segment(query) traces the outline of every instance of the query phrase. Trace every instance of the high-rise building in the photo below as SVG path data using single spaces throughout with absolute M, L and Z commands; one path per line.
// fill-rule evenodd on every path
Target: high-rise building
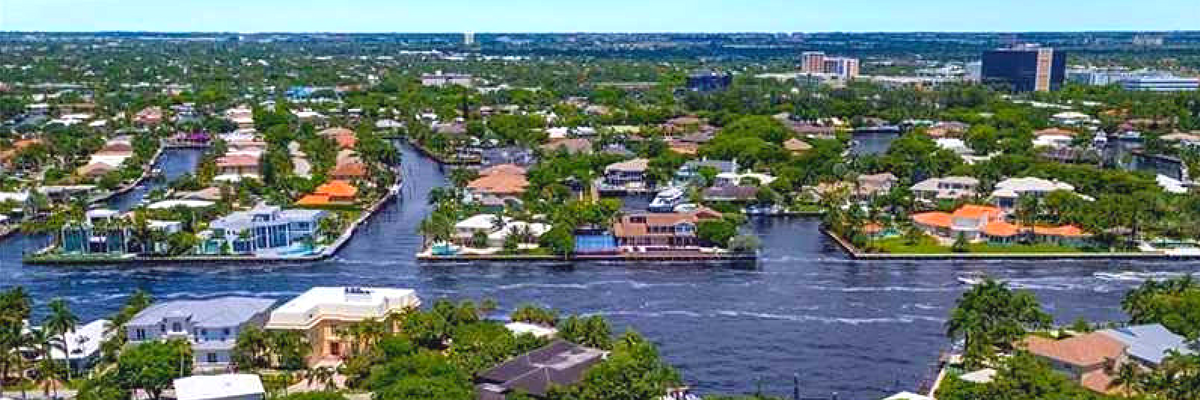
M 471 46 L 475 44 L 475 33 L 473 32 L 465 32 L 463 35 L 463 44 L 466 46 Z
M 1022 46 L 988 51 L 983 54 L 981 75 L 983 83 L 999 86 L 1017 92 L 1042 91 L 1055 91 L 1061 89 L 1066 73 L 1066 53 L 1054 49 L 1032 46 Z
M 801 73 L 814 74 L 828 74 L 835 75 L 843 79 L 851 79 L 859 76 L 859 60 L 855 58 L 841 57 L 828 57 L 824 52 L 814 51 L 810 51 L 801 53 L 800 64 Z
M 825 53 L 817 51 L 802 52 L 801 59 L 801 71 L 805 73 L 824 73 L 825 64 Z
M 859 76 L 859 60 L 854 58 L 836 57 L 828 57 L 824 59 L 823 67 L 823 73 L 836 75 L 844 79 L 851 79 Z

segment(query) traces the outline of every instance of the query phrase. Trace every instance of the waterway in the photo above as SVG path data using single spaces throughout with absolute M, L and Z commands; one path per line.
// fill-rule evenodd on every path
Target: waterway
M 392 286 L 414 288 L 430 304 L 435 298 L 498 300 L 500 316 L 525 302 L 551 306 L 568 313 L 601 314 L 613 321 L 617 330 L 635 329 L 660 345 L 663 356 L 680 369 L 686 380 L 702 393 L 749 393 L 761 385 L 767 393 L 791 396 L 793 375 L 798 373 L 802 397 L 827 397 L 836 392 L 840 399 L 877 399 L 898 390 L 911 390 L 931 374 L 930 367 L 948 341 L 943 337 L 946 315 L 964 288 L 954 278 L 965 271 L 985 271 L 1035 293 L 1060 322 L 1067 323 L 1081 317 L 1103 321 L 1124 319 L 1118 304 L 1124 293 L 1144 279 L 1174 276 L 1196 270 L 1197 263 L 1075 262 L 858 262 L 849 260 L 827 239 L 817 233 L 818 220 L 801 218 L 756 221 L 748 228 L 762 237 L 765 247 L 758 268 L 745 269 L 691 266 L 578 264 L 566 268 L 525 265 L 419 265 L 412 257 L 420 242 L 415 226 L 429 212 L 425 197 L 431 187 L 445 185 L 444 170 L 406 148 L 404 168 L 407 179 L 400 200 L 383 208 L 336 257 L 325 261 L 292 265 L 233 265 L 60 268 L 22 265 L 20 252 L 40 245 L 37 240 L 19 235 L 0 243 L 0 287 L 22 285 L 36 297 L 39 313 L 50 298 L 64 297 L 84 321 L 112 314 L 135 288 L 148 290 L 159 300 L 190 299 L 232 295 L 287 299 L 315 285 Z

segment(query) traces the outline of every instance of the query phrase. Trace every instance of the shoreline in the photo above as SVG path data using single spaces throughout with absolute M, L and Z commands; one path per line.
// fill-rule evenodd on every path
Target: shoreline
M 207 263 L 302 263 L 326 260 L 336 255 L 353 237 L 359 228 L 363 225 L 390 201 L 396 199 L 405 182 L 401 180 L 398 184 L 388 189 L 384 196 L 365 209 L 361 216 L 353 222 L 338 238 L 319 253 L 310 255 L 294 257 L 268 257 L 233 255 L 227 256 L 182 256 L 160 257 L 111 257 L 102 259 L 82 257 L 40 258 L 35 256 L 53 248 L 45 248 L 29 256 L 24 256 L 21 262 L 31 265 L 56 265 L 60 266 L 75 265 L 136 264 L 182 263 L 186 264 Z
M 822 227 L 818 229 L 821 234 L 833 240 L 843 252 L 855 261 L 892 261 L 915 260 L 938 261 L 991 260 L 1091 260 L 1109 261 L 1126 260 L 1171 261 L 1200 260 L 1200 254 L 1190 255 L 1176 255 L 1159 252 L 1147 252 L 1133 253 L 1129 252 L 1095 253 L 1074 252 L 1070 253 L 955 253 L 933 254 L 899 253 L 869 253 L 863 251 L 834 233 Z
M 143 166 L 143 173 L 134 182 L 98 197 L 89 199 L 89 204 L 93 204 L 105 202 L 115 197 L 129 192 L 135 189 L 143 183 L 149 176 L 159 161 L 166 147 L 161 144 L 152 159 L 147 164 Z
M 690 263 L 696 262 L 721 264 L 738 263 L 757 263 L 760 254 L 756 253 L 729 253 L 721 254 L 687 253 L 635 253 L 608 255 L 570 255 L 566 256 L 550 255 L 503 255 L 499 254 L 485 255 L 466 255 L 438 256 L 423 254 L 419 254 L 415 257 L 419 263 L 439 264 L 471 262 L 540 262 L 569 263 L 578 261 L 585 262 L 589 261 L 618 263 L 653 262 L 673 263 L 671 262 Z

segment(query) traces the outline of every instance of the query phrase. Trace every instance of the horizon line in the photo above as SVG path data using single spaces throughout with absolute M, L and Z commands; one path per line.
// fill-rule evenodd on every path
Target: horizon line
M 467 30 L 457 31 L 430 31 L 426 32 L 414 31 L 191 31 L 103 29 L 105 30 L 0 30 L 0 34 L 95 34 L 118 33 L 167 34 L 227 34 L 250 35 L 275 34 L 335 34 L 358 35 L 383 34 L 458 35 L 469 32 L 478 35 L 498 35 L 517 34 L 540 35 L 601 34 L 629 35 L 636 34 L 654 34 L 677 35 L 700 34 L 710 35 L 731 34 L 910 34 L 930 33 L 953 34 L 1028 34 L 1067 33 L 1071 34 L 1094 33 L 1200 33 L 1200 29 L 1186 30 L 1179 29 L 1157 30 L 1129 29 L 1089 30 L 1038 30 L 1016 31 L 990 30 L 969 31 L 955 30 L 871 31 L 867 30 L 825 31 L 471 31 Z

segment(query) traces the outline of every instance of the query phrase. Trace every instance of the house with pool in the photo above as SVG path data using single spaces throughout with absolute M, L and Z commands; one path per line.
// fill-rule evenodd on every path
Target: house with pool
M 272 256 L 305 256 L 315 253 L 315 243 L 320 233 L 320 221 L 328 216 L 328 212 L 323 210 L 301 209 L 282 209 L 277 206 L 260 205 L 251 210 L 234 212 L 211 222 L 208 229 L 199 234 L 201 241 L 197 253 L 204 255 L 217 255 L 230 254 Z

